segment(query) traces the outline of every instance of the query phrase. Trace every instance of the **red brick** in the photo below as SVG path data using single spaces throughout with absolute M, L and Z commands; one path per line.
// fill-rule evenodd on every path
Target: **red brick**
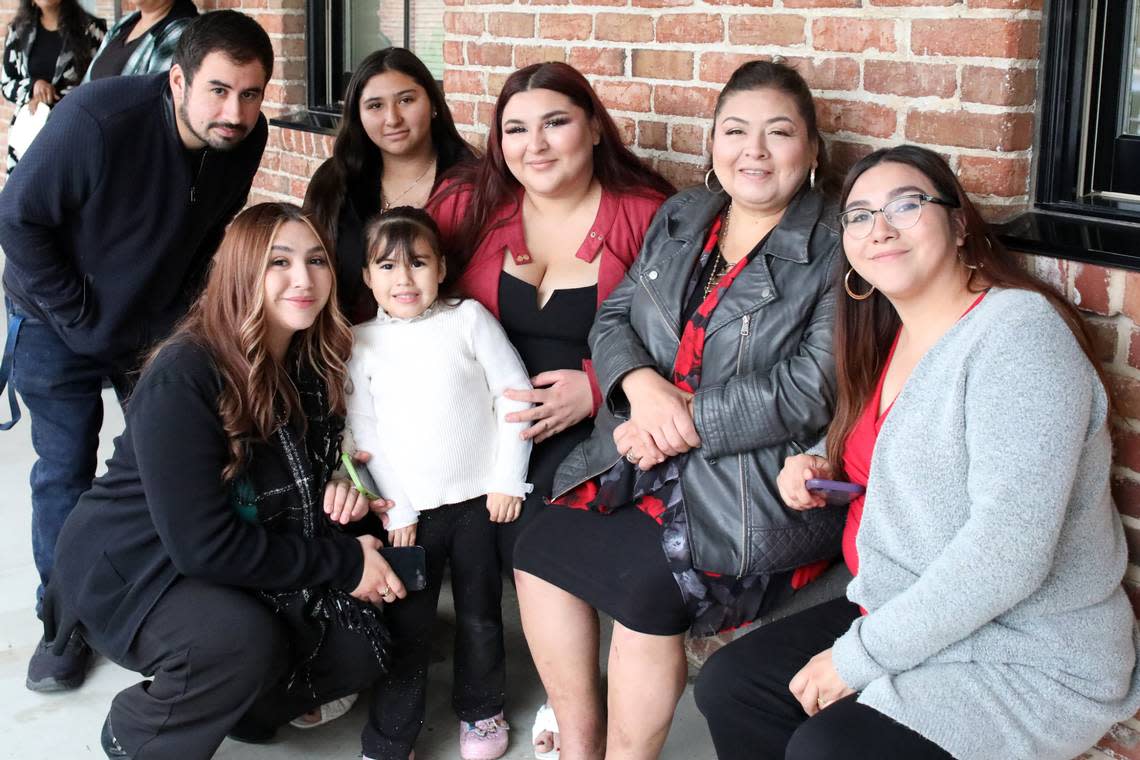
M 816 99 L 816 109 L 820 129 L 825 132 L 836 132 L 847 131 L 877 137 L 890 137 L 895 133 L 897 124 L 897 115 L 894 109 L 867 102 L 842 100 Z
M 1095 265 L 1080 264 L 1075 268 L 1073 301 L 1081 310 L 1102 315 L 1109 315 L 1109 273 L 1104 269 Z
M 667 150 L 667 126 L 664 122 L 650 121 L 639 121 L 637 125 L 638 127 L 638 137 L 637 142 L 639 146 L 646 149 L 663 150 Z
M 482 101 L 477 104 L 477 123 L 483 125 L 490 127 L 494 120 L 494 114 L 495 104 L 487 101 Z
M 618 7 L 627 5 L 628 0 L 571 0 L 572 4 L 577 5 L 602 6 L 618 6 Z M 565 0 L 555 0 L 555 4 L 565 3 Z
M 1021 106 L 1033 103 L 1036 96 L 1036 70 L 1024 68 L 1005 68 L 974 66 L 964 66 L 962 73 L 962 101 L 1009 106 Z
M 448 104 L 449 109 L 455 122 L 459 124 L 470 125 L 474 123 L 475 103 L 468 101 L 461 101 L 451 100 Z
M 750 7 L 771 7 L 773 4 L 773 0 L 705 0 L 706 4 L 713 5 L 745 6 Z
M 701 54 L 699 62 L 699 79 L 707 82 L 726 83 L 734 71 L 746 62 L 763 59 L 767 57 L 752 54 L 730 53 L 717 53 L 710 52 Z
M 913 21 L 911 29 L 911 51 L 920 55 L 980 56 L 989 57 L 1031 59 L 1038 57 L 1040 22 L 1007 19 L 924 19 Z
M 274 82 L 272 82 L 265 87 L 265 101 L 270 104 L 296 105 L 304 102 L 305 96 L 305 86 L 301 84 L 294 84 L 284 85 Z
M 268 34 L 300 34 L 305 32 L 306 22 L 304 13 L 292 12 L 280 14 L 259 13 L 252 16 Z
M 1108 376 L 1112 392 L 1114 406 L 1116 413 L 1124 417 L 1135 419 L 1140 419 L 1140 380 L 1114 372 L 1109 369 Z M 1138 512 L 1140 512 L 1140 504 L 1138 504 Z
M 985 114 L 962 111 L 911 111 L 907 116 L 906 138 L 921 143 L 1006 151 L 1026 150 L 1031 146 L 1033 134 L 1033 114 L 1023 113 Z
M 283 38 L 274 41 L 275 46 L 280 56 L 297 57 L 305 57 L 307 52 L 306 41 L 302 36 L 298 38 Z
M 485 91 L 482 74 L 476 71 L 456 69 L 446 69 L 444 73 L 443 88 L 446 93 L 457 93 L 484 94 Z
M 495 12 L 488 15 L 487 24 L 489 33 L 495 37 L 533 38 L 535 33 L 535 13 L 513 13 Z
M 607 76 L 616 76 L 624 74 L 626 53 L 624 49 L 617 47 L 585 48 L 576 46 L 570 50 L 569 63 L 584 74 L 589 74 Z
M 696 155 L 704 155 L 706 144 L 705 132 L 703 128 L 695 125 L 683 124 L 675 124 L 672 129 L 671 147 L 674 152 Z
M 449 65 L 464 65 L 465 61 L 463 53 L 463 43 L 456 41 L 445 41 L 443 45 L 443 52 L 444 62 Z
M 1132 327 L 1129 343 L 1128 364 L 1134 368 L 1140 369 L 1140 329 Z
M 632 54 L 632 72 L 635 77 L 663 79 L 684 81 L 692 79 L 693 65 L 693 53 L 677 51 L 647 50 L 634 50 Z
M 466 0 L 444 0 L 444 6 L 461 6 L 465 4 Z
M 1118 465 L 1140 473 L 1140 432 L 1117 424 L 1112 427 L 1114 446 L 1114 463 Z
M 633 145 L 635 141 L 636 131 L 636 122 L 631 118 L 620 116 L 615 116 L 614 120 L 622 139 L 623 144 L 628 147 Z
M 268 193 L 274 193 L 285 195 L 289 193 L 290 178 L 286 175 L 280 174 L 262 173 L 260 172 L 254 176 L 253 187 Z
M 625 42 L 645 42 L 652 41 L 654 37 L 653 21 L 650 15 L 611 13 L 598 13 L 595 19 L 595 39 L 602 40 Z
M 651 86 L 645 83 L 635 82 L 615 82 L 601 81 L 595 83 L 595 89 L 599 97 L 607 107 L 615 110 L 639 112 L 650 112 Z
M 714 109 L 718 91 L 706 88 L 665 85 L 655 85 L 654 90 L 653 104 L 655 113 L 660 114 L 703 117 L 711 119 Z
M 468 63 L 473 66 L 511 66 L 513 59 L 513 46 L 508 44 L 494 43 L 469 43 L 465 46 Z
M 832 57 L 817 59 L 802 57 L 788 57 L 785 62 L 797 70 L 813 90 L 834 90 L 851 91 L 859 89 L 859 65 L 857 59 L 844 57 Z
M 783 14 L 746 14 L 729 17 L 728 36 L 729 42 L 735 45 L 777 45 L 781 46 L 802 44 L 806 41 L 804 16 Z
M 552 61 L 565 62 L 567 58 L 567 50 L 561 47 L 551 46 L 532 46 L 516 45 L 514 49 L 514 67 L 521 68 L 537 63 L 543 63 Z
M 444 12 L 444 26 L 447 33 L 470 36 L 476 36 L 482 34 L 484 30 L 484 13 L 451 11 Z
M 1124 302 L 1122 312 L 1135 322 L 1140 323 L 1140 273 L 1134 272 L 1127 272 L 1125 275 L 1125 291 Z
M 911 97 L 934 96 L 945 98 L 952 97 L 957 89 L 957 68 L 952 65 L 943 65 L 923 63 L 912 63 L 878 60 L 867 60 L 864 64 L 863 88 L 869 92 L 893 94 Z
M 539 38 L 546 40 L 552 39 L 563 40 L 585 40 L 590 38 L 593 25 L 593 17 L 589 14 L 549 14 L 545 13 L 539 16 Z
M 863 3 L 862 0 L 784 0 L 783 7 L 788 8 L 807 8 L 830 7 L 862 7 Z
M 964 0 L 870 0 L 870 5 L 875 6 L 895 7 L 900 6 L 948 6 L 962 3 Z
M 674 184 L 677 188 L 682 189 L 702 183 L 705 172 L 704 166 L 700 164 L 685 163 L 663 159 L 658 159 L 655 163 L 655 168 Z
M 972 8 L 992 8 L 1015 9 L 1041 10 L 1044 5 L 1044 0 L 968 0 L 968 6 Z
M 694 0 L 633 0 L 632 5 L 635 7 L 646 7 L 651 8 L 674 7 L 690 6 L 694 4 Z
M 831 50 L 853 52 L 862 52 L 873 49 L 883 52 L 894 52 L 896 48 L 894 21 L 887 19 L 863 19 L 851 17 L 824 17 L 813 20 L 812 25 L 813 47 L 818 50 Z
M 968 192 L 986 195 L 993 195 L 1007 197 L 1025 195 L 1028 187 L 1029 158 L 999 158 L 968 156 L 961 156 L 959 160 L 958 178 Z
M 721 42 L 724 38 L 724 26 L 721 16 L 709 14 L 668 14 L 658 17 L 656 25 L 656 39 L 660 42 L 704 43 Z
M 488 73 L 487 80 L 487 94 L 497 98 L 505 82 L 509 75 L 508 73 Z
M 841 178 L 850 167 L 862 158 L 872 152 L 873 148 L 865 143 L 856 143 L 838 140 L 830 140 L 827 147 L 828 155 L 833 173 Z

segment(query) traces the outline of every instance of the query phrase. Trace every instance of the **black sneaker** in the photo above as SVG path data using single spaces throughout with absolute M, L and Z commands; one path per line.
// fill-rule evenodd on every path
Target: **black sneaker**
M 108 715 L 103 725 L 100 739 L 102 748 L 108 758 L 127 758 L 128 754 L 122 747 L 114 736 Z
M 92 655 L 90 649 L 79 634 L 74 634 L 69 638 L 62 655 L 53 654 L 50 643 L 41 638 L 39 643 L 29 662 L 26 686 L 29 690 L 40 692 L 54 692 L 77 689 L 84 682 Z

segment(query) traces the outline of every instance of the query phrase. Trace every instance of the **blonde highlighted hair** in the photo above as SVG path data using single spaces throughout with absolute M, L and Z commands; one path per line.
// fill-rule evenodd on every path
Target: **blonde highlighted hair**
M 296 205 L 285 203 L 262 203 L 247 208 L 232 221 L 212 262 L 205 289 L 170 338 L 152 352 L 151 360 L 171 341 L 190 340 L 208 350 L 223 381 L 217 408 L 228 440 L 230 456 L 222 475 L 228 483 L 244 468 L 248 441 L 266 440 L 285 419 L 304 423 L 298 393 L 290 377 L 291 372 L 312 373 L 324 381 L 331 413 L 344 415 L 347 363 L 352 343 L 351 329 L 338 308 L 333 255 L 324 230 Z M 292 220 L 307 225 L 326 251 L 333 280 L 328 301 L 311 326 L 295 335 L 283 363 L 276 360 L 269 351 L 265 313 L 265 278 L 273 242 L 282 225 Z

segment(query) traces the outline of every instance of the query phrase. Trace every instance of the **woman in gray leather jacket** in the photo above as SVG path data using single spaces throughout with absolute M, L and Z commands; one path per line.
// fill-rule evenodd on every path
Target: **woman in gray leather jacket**
M 801 512 L 784 508 L 774 482 L 785 457 L 817 441 L 831 417 L 835 388 L 832 333 L 839 232 L 816 178 L 826 176 L 826 159 L 809 89 L 797 72 L 782 64 L 751 61 L 736 71 L 718 98 L 713 128 L 712 165 L 705 186 L 682 192 L 664 204 L 646 234 L 641 256 L 599 312 L 589 340 L 606 408 L 598 417 L 593 435 L 568 455 L 556 477 L 553 502 L 570 508 L 545 510 L 520 537 L 516 550 L 516 578 L 526 636 L 561 728 L 562 760 L 611 756 L 655 758 L 664 742 L 685 678 L 684 633 L 710 634 L 750 622 L 777 598 L 811 579 L 838 550 L 843 514 L 834 508 Z M 609 731 L 603 725 L 599 688 L 597 609 L 615 618 L 608 673 Z

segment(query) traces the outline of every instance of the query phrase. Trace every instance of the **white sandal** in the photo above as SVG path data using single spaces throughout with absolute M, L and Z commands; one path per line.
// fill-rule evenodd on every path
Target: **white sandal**
M 296 728 L 304 730 L 318 727 L 341 717 L 351 710 L 358 697 L 357 693 L 330 701 L 321 705 L 319 709 L 319 719 L 311 722 L 304 720 L 304 716 L 300 716 L 290 721 L 290 725 Z
M 534 747 L 534 754 L 537 760 L 559 760 L 560 751 L 557 747 L 557 737 L 559 730 L 554 711 L 549 704 L 544 703 L 537 711 L 532 729 L 532 747 Z M 550 732 L 552 739 L 553 749 L 543 752 L 537 749 L 536 743 L 540 735 L 545 732 Z

